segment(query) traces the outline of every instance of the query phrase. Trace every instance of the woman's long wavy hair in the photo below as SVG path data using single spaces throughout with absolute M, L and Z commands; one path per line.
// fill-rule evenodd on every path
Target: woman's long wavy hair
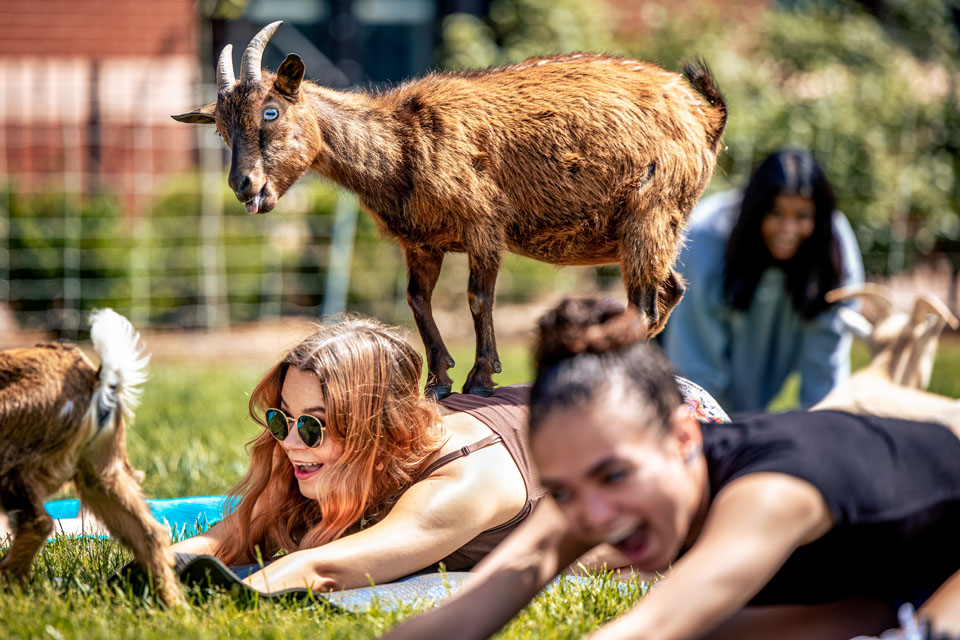
M 736 309 L 747 310 L 751 304 L 762 273 L 770 265 L 776 262 L 767 249 L 761 233 L 762 220 L 773 210 L 774 199 L 779 195 L 799 195 L 810 198 L 816 207 L 814 233 L 802 243 L 794 257 L 780 265 L 786 273 L 786 285 L 794 308 L 804 318 L 811 319 L 829 306 L 825 299 L 826 292 L 839 286 L 841 275 L 841 258 L 839 244 L 833 233 L 832 216 L 836 206 L 833 190 L 826 176 L 814 157 L 805 150 L 783 149 L 768 156 L 754 172 L 745 188 L 739 217 L 732 231 L 725 251 L 724 292 L 726 300 Z
M 230 529 L 216 554 L 228 564 L 246 563 L 269 558 L 280 552 L 316 547 L 359 529 L 364 521 L 381 519 L 406 487 L 416 480 L 419 465 L 443 444 L 443 428 L 431 403 L 420 396 L 421 357 L 395 330 L 372 319 L 352 316 L 317 325 L 315 331 L 294 348 L 264 376 L 253 392 L 248 405 L 251 417 L 265 427 L 264 410 L 279 406 L 284 377 L 290 367 L 318 375 L 326 412 L 326 436 L 343 445 L 343 455 L 325 470 L 314 501 L 302 496 L 291 464 L 280 443 L 266 429 L 249 444 L 251 461 L 247 475 L 230 493 L 241 498 L 235 512 L 238 526 Z

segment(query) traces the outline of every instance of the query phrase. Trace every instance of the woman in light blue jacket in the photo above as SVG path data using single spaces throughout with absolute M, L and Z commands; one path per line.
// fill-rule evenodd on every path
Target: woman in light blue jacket
M 823 295 L 832 288 L 863 282 L 862 261 L 853 231 L 844 215 L 836 209 L 833 191 L 817 161 L 807 151 L 788 149 L 773 153 L 756 169 L 745 189 L 724 192 L 704 199 L 693 212 L 687 230 L 688 241 L 676 266 L 688 282 L 686 295 L 674 311 L 663 335 L 663 347 L 680 374 L 703 386 L 729 412 L 763 410 L 778 393 L 790 373 L 800 373 L 800 402 L 803 407 L 813 405 L 850 374 L 850 336 L 843 331 L 838 318 L 838 305 L 827 304 Z

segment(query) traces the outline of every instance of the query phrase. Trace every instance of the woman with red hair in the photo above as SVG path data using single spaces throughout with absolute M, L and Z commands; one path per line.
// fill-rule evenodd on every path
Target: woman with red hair
M 372 319 L 349 317 L 335 323 L 321 324 L 267 373 L 254 390 L 249 401 L 250 414 L 265 430 L 252 442 L 250 471 L 232 493 L 240 497 L 237 509 L 205 533 L 176 544 L 173 551 L 212 554 L 231 565 L 264 562 L 266 566 L 245 578 L 249 585 L 268 591 L 299 587 L 328 591 L 383 583 L 442 563 L 450 570 L 469 570 L 528 514 L 541 493 L 530 477 L 525 441 L 528 388 L 500 387 L 488 398 L 453 394 L 437 405 L 420 394 L 421 357 L 390 328 Z

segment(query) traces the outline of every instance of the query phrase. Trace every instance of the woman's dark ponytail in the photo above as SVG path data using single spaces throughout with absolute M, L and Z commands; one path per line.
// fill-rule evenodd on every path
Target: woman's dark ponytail
M 641 401 L 652 408 L 663 426 L 668 425 L 673 411 L 683 400 L 675 381 L 673 368 L 658 348 L 645 342 L 646 326 L 637 310 L 609 299 L 582 298 L 564 300 L 539 320 L 539 331 L 534 353 L 537 374 L 531 395 L 531 429 L 535 428 L 549 412 L 559 409 L 585 408 L 615 386 L 621 386 L 625 391 L 636 393 Z

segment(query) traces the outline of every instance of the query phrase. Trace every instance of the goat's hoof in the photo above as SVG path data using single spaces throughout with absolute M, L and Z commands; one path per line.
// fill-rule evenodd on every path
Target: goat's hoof
M 427 399 L 437 402 L 445 398 L 451 394 L 452 390 L 452 385 L 437 385 L 433 386 L 427 387 L 424 392 Z
M 488 397 L 492 395 L 495 390 L 491 387 L 474 386 L 465 391 L 470 395 L 472 395 L 484 397 Z

